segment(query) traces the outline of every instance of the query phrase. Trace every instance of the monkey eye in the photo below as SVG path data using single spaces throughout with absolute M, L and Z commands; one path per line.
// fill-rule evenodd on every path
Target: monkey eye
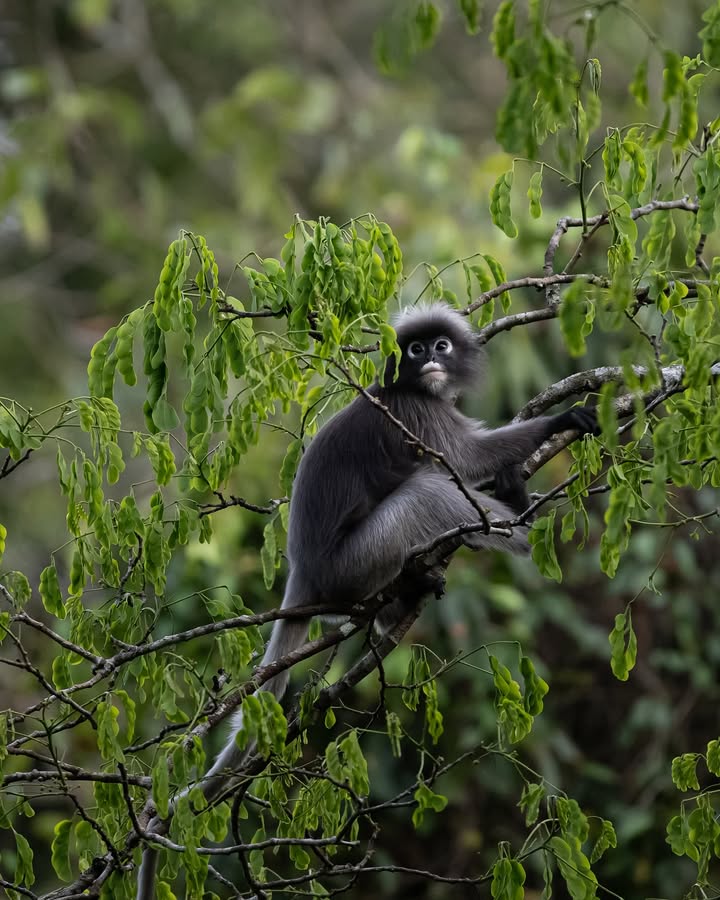
M 411 358 L 415 359 L 420 357 L 425 354 L 425 348 L 424 344 L 418 341 L 413 341 L 408 347 L 408 354 Z
M 434 347 L 437 353 L 443 354 L 447 354 L 451 352 L 452 348 L 452 344 L 450 340 L 446 338 L 441 338 L 436 341 Z

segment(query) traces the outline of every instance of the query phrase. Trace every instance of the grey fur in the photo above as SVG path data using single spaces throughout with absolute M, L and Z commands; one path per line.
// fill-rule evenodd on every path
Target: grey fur
M 413 549 L 428 543 L 458 525 L 480 521 L 478 512 L 434 459 L 419 452 L 385 413 L 360 395 L 321 429 L 302 458 L 294 485 L 289 522 L 287 550 L 290 572 L 281 607 L 298 608 L 324 602 L 353 604 L 373 596 L 398 576 Z M 453 404 L 460 389 L 471 382 L 479 369 L 480 351 L 468 322 L 445 304 L 405 311 L 396 321 L 398 343 L 403 352 L 398 371 L 390 360 L 382 384 L 377 383 L 368 390 L 424 444 L 441 453 L 468 486 L 499 475 L 495 498 L 474 491 L 481 507 L 495 520 L 512 520 L 527 507 L 527 494 L 517 468 L 552 434 L 569 429 L 593 431 L 595 420 L 590 411 L 578 410 L 490 430 L 459 412 Z M 232 777 L 251 751 L 239 749 L 234 739 L 243 722 L 240 711 L 233 717 L 231 736 L 200 785 L 209 801 L 232 786 Z M 262 661 L 268 664 L 303 645 L 307 634 L 307 621 L 277 620 Z M 521 554 L 528 553 L 527 527 L 518 527 L 508 536 L 476 532 L 465 537 L 471 547 L 499 549 Z M 138 900 L 150 900 L 154 895 L 155 865 L 146 849 L 139 881 Z M 287 687 L 287 670 L 263 685 L 280 699 Z M 423 358 L 411 359 L 408 349 L 416 341 L 424 344 Z M 443 355 L 437 347 L 451 346 Z M 423 375 L 423 366 L 433 372 Z

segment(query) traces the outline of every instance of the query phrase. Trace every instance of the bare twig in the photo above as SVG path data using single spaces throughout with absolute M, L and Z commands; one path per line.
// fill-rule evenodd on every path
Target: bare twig
M 202 504 L 200 508 L 200 518 L 221 510 L 233 507 L 240 507 L 253 512 L 270 515 L 276 511 L 278 507 L 289 502 L 289 498 L 285 497 L 270 500 L 266 506 L 257 505 L 247 501 L 243 498 L 232 495 L 225 497 L 220 491 L 214 492 L 219 499 L 219 502 L 214 504 Z
M 594 229 L 608 223 L 610 218 L 610 212 L 606 211 L 598 215 L 585 219 L 569 216 L 559 219 L 546 249 L 543 269 L 547 277 L 553 274 L 555 256 L 563 235 L 571 228 L 584 228 L 588 226 Z M 654 200 L 644 205 L 631 210 L 631 216 L 634 220 L 652 213 L 657 210 L 667 210 L 678 209 L 696 213 L 699 207 L 697 202 L 690 200 L 687 196 L 679 199 L 666 201 Z

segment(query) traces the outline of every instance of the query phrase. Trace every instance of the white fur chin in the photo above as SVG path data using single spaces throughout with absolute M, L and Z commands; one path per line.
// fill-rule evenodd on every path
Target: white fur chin
M 448 377 L 446 372 L 438 370 L 428 372 L 422 376 L 423 387 L 431 394 L 436 395 L 442 395 L 447 393 L 448 389 Z

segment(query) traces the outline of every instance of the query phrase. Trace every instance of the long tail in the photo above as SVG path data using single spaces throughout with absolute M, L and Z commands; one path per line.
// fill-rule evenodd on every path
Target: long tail
M 241 750 L 234 739 L 242 727 L 242 711 L 238 710 L 232 715 L 230 737 L 199 785 L 209 803 L 230 786 L 233 774 L 253 751 L 252 745 Z M 268 664 L 284 656 L 303 645 L 307 637 L 308 621 L 303 619 L 279 619 L 275 623 L 262 660 L 262 665 Z M 154 900 L 159 858 L 158 852 L 150 847 L 145 847 L 138 876 L 137 900 Z M 286 669 L 264 683 L 262 689 L 273 693 L 278 700 L 285 694 L 289 680 L 289 670 Z M 297 607 L 312 602 L 310 598 L 305 598 L 305 604 L 297 601 L 304 599 L 291 593 L 291 580 L 289 578 L 281 608 Z M 152 831 L 155 819 L 148 824 L 148 831 Z
M 228 778 L 253 751 L 252 745 L 241 750 L 237 745 L 235 739 L 243 724 L 242 710 L 238 709 L 234 714 L 231 723 L 230 737 L 200 784 L 206 798 L 210 801 L 228 788 Z M 283 657 L 302 646 L 306 639 L 308 628 L 308 620 L 280 619 L 275 622 L 271 636 L 264 653 L 261 665 L 268 664 Z M 285 669 L 263 684 L 262 690 L 271 691 L 278 700 L 285 694 L 289 680 L 289 670 Z

